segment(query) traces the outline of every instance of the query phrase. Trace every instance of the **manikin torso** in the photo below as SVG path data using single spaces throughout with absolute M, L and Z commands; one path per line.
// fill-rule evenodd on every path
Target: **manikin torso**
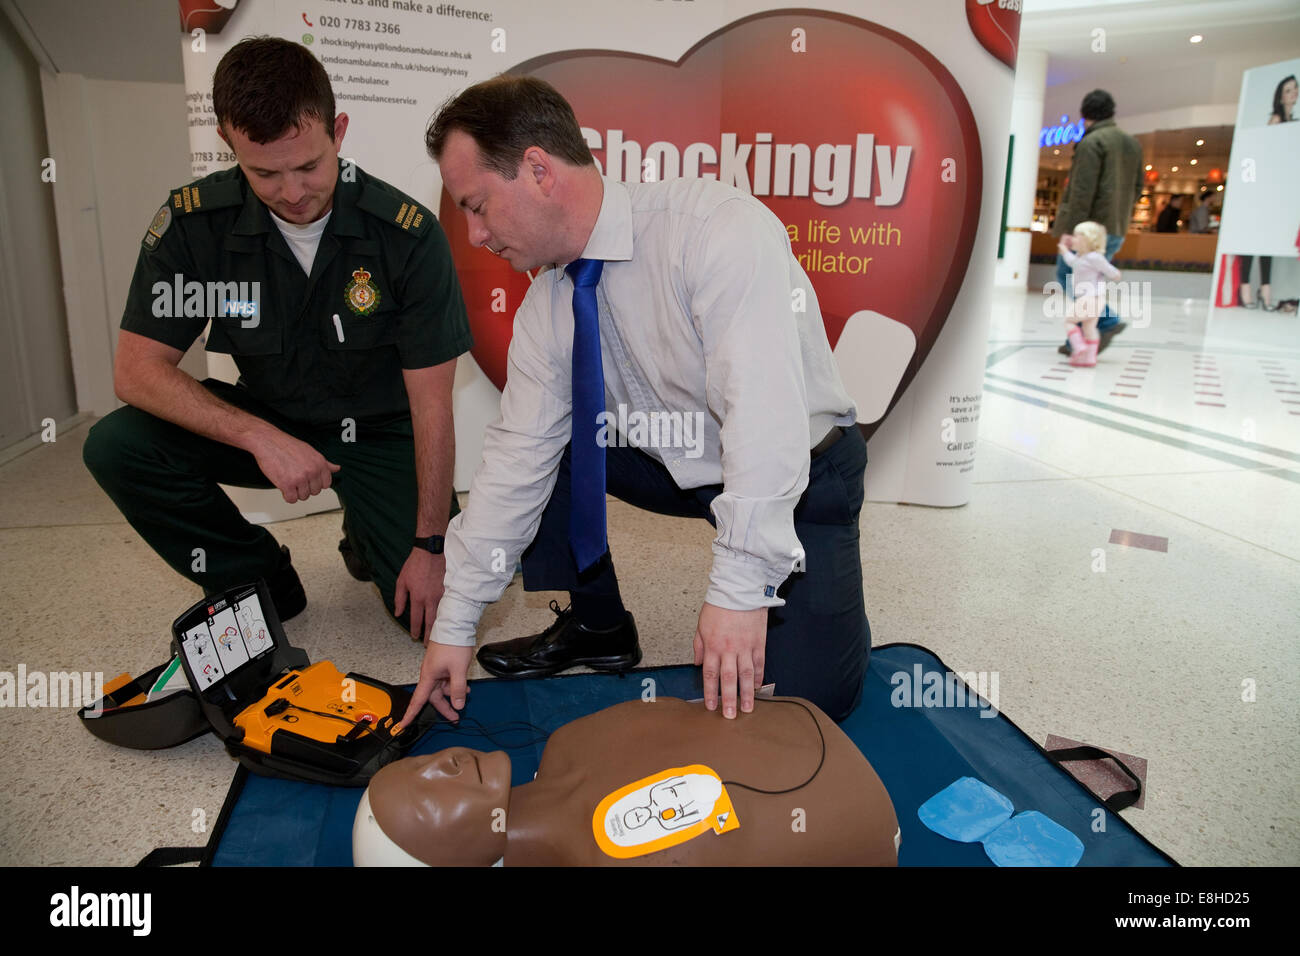
M 407 758 L 379 771 L 367 793 L 373 819 L 386 836 L 416 859 L 432 865 L 489 865 L 504 856 L 505 865 L 896 865 L 898 825 L 890 798 L 871 766 L 844 733 L 812 703 L 792 698 L 758 699 L 753 712 L 728 720 L 700 704 L 662 698 L 622 703 L 563 726 L 549 737 L 535 781 L 509 789 L 509 764 L 506 756 L 452 748 L 431 757 Z M 713 818 L 729 820 L 721 834 L 710 827 L 683 842 L 672 843 L 713 808 L 719 785 L 701 769 L 715 771 L 731 805 Z M 622 859 L 610 854 L 638 852 L 601 842 L 596 834 L 612 814 L 621 846 L 660 835 L 651 852 Z M 784 793 L 758 793 L 737 784 L 769 791 L 794 790 Z

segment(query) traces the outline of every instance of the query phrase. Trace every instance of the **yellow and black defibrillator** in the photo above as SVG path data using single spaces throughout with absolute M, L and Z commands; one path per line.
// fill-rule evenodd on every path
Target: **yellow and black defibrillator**
M 341 673 L 329 660 L 311 664 L 305 652 L 288 644 L 265 583 L 260 581 L 208 596 L 177 618 L 172 624 L 172 649 L 190 688 L 153 702 L 137 692 L 158 676 L 161 667 L 110 693 L 90 711 L 80 715 L 92 733 L 119 745 L 148 749 L 176 744 L 193 737 L 196 729 L 205 725 L 222 739 L 229 752 L 251 771 L 264 775 L 346 786 L 364 786 L 382 766 L 404 755 L 437 720 L 437 712 L 427 705 L 410 727 L 399 733 L 395 730 L 412 697 L 408 691 L 356 673 Z

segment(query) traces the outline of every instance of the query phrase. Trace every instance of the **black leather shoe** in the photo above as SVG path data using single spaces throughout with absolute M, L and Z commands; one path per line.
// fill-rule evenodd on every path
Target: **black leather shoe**
M 372 577 L 368 567 L 362 561 L 353 549 L 346 534 L 339 542 L 338 549 L 341 554 L 346 568 L 351 576 L 358 581 L 367 582 L 371 581 Z
M 1100 337 L 1100 343 L 1098 347 L 1098 354 L 1106 349 L 1115 335 L 1123 331 L 1127 326 L 1126 322 L 1121 321 L 1107 330 L 1101 332 Z
M 484 669 L 495 676 L 516 679 L 549 676 L 576 666 L 586 666 L 594 670 L 621 672 L 636 666 L 642 656 L 633 616 L 627 612 L 625 623 L 613 628 L 598 630 L 585 627 L 577 621 L 571 608 L 561 609 L 555 600 L 550 606 L 557 616 L 556 622 L 540 634 L 487 645 L 478 650 L 477 659 Z
M 281 545 L 282 560 L 279 568 L 266 579 L 276 610 L 281 622 L 287 621 L 304 610 L 307 603 L 305 592 L 298 575 L 292 565 L 289 549 Z

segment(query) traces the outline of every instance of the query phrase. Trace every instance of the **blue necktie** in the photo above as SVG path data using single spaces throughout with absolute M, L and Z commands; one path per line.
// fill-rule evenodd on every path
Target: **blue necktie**
M 566 272 L 574 283 L 573 303 L 574 323 L 572 372 L 571 494 L 569 524 L 570 543 L 579 572 L 585 571 L 599 560 L 607 551 L 605 448 L 597 443 L 597 416 L 606 409 L 597 304 L 595 291 L 603 268 L 602 260 L 579 259 L 566 266 Z

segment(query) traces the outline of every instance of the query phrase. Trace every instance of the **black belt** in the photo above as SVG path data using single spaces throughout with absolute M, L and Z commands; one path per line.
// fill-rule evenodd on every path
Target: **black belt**
M 842 426 L 833 426 L 829 432 L 810 450 L 810 458 L 814 459 L 829 450 L 845 433 L 845 428 Z

